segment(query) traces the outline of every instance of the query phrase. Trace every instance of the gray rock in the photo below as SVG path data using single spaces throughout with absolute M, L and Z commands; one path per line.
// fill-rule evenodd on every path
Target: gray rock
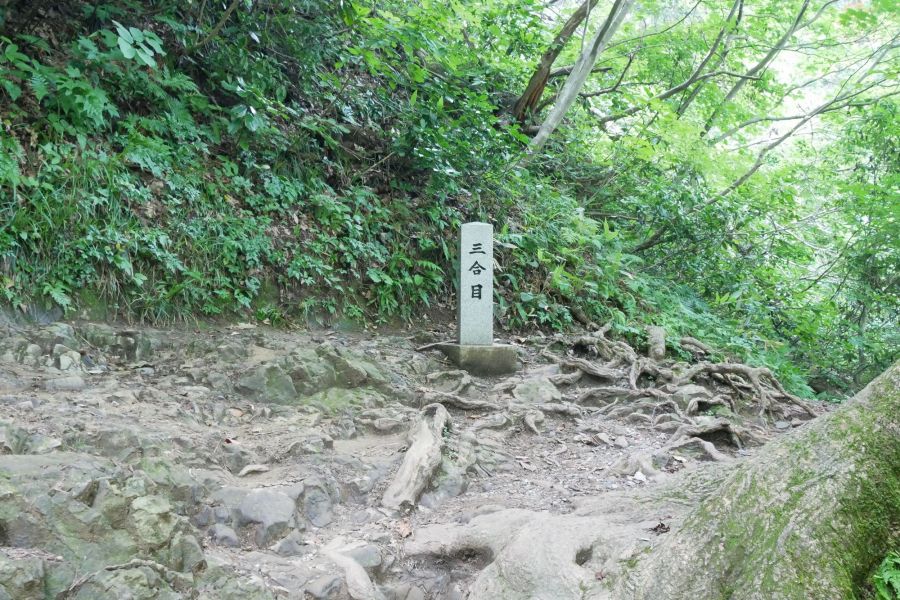
M 364 545 L 353 547 L 342 552 L 354 559 L 358 564 L 367 569 L 374 569 L 382 565 L 383 559 L 380 549 L 376 546 L 372 544 L 364 544 Z
M 330 388 L 336 384 L 336 376 L 334 368 L 330 362 L 313 348 L 305 347 L 297 347 L 284 361 L 285 369 L 289 374 L 297 391 L 306 396 Z
M 603 432 L 598 432 L 592 435 L 594 436 L 592 437 L 604 443 L 609 446 L 614 445 L 613 441 L 610 436 Z
M 167 499 L 161 496 L 142 496 L 133 500 L 131 504 L 131 512 L 129 516 L 132 529 L 139 540 L 145 545 L 156 548 L 166 544 L 171 540 L 176 530 L 182 522 L 180 518 L 173 513 L 171 505 Z
M 552 382 L 545 378 L 523 382 L 517 385 L 513 390 L 513 396 L 522 403 L 542 403 L 557 402 L 561 400 L 561 393 Z
M 258 464 L 260 460 L 257 454 L 241 444 L 235 443 L 226 443 L 221 446 L 222 450 L 224 466 L 231 472 L 236 474 L 241 472 L 247 465 Z
M 73 391 L 79 391 L 85 388 L 85 382 L 83 378 L 77 375 L 73 375 L 45 381 L 45 389 L 50 392 Z
M 705 387 L 694 384 L 690 384 L 679 387 L 673 394 L 672 398 L 682 409 L 686 409 L 693 399 L 709 399 L 713 397 L 713 393 Z
M 775 421 L 774 426 L 776 429 L 781 430 L 786 430 L 791 428 L 791 423 L 787 421 L 779 420 L 780 421 Z
M 282 556 L 300 556 L 309 553 L 309 547 L 299 531 L 294 530 L 281 540 L 274 545 L 271 549 L 278 554 Z
M 240 542 L 236 533 L 232 528 L 220 523 L 215 523 L 210 531 L 211 539 L 218 545 L 229 547 L 236 547 L 240 546 Z
M 329 524 L 333 520 L 332 507 L 332 501 L 323 482 L 314 477 L 305 481 L 305 487 L 303 497 L 303 510 L 305 515 L 312 525 L 319 527 L 323 527 Z
M 57 358 L 57 367 L 62 371 L 79 370 L 81 362 L 79 353 L 67 352 Z
M 264 364 L 254 369 L 242 377 L 234 387 L 237 392 L 257 400 L 279 404 L 286 404 L 295 401 L 298 395 L 292 380 L 278 364 Z
M 267 488 L 251 490 L 243 499 L 238 510 L 238 521 L 240 525 L 257 524 L 256 542 L 261 547 L 269 545 L 295 524 L 294 514 L 296 507 L 295 502 L 287 494 Z
M 628 448 L 629 444 L 628 440 L 624 437 L 620 436 L 614 439 L 614 445 L 618 447 L 623 449 Z
M 426 596 L 421 588 L 408 584 L 395 584 L 386 586 L 383 588 L 387 600 L 425 600 Z
M 44 561 L 37 557 L 10 558 L 0 551 L 0 600 L 42 600 L 46 597 L 44 593 L 45 583 L 45 576 Z
M 40 360 L 43 353 L 41 347 L 33 343 L 27 345 L 23 351 L 18 361 L 27 366 L 36 367 L 40 364 Z
M 317 600 L 334 600 L 341 597 L 344 582 L 343 577 L 337 574 L 325 574 L 315 579 L 305 586 L 305 593 L 310 597 Z
M 229 385 L 229 381 L 226 375 L 222 373 L 213 371 L 207 374 L 205 380 L 212 389 L 219 390 L 227 389 Z

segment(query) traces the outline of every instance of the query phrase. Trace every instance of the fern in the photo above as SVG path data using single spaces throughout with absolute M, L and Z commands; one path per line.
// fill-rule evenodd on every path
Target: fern
M 72 304 L 72 300 L 69 294 L 69 289 L 63 284 L 59 282 L 47 282 L 43 288 L 43 294 L 50 297 L 50 299 L 67 312 Z
M 875 589 L 878 600 L 895 600 L 900 599 L 900 552 L 893 551 L 889 553 L 881 564 L 873 577 L 873 585 Z
M 29 80 L 29 84 L 36 99 L 40 102 L 50 94 L 50 84 L 46 77 L 42 73 L 35 71 Z

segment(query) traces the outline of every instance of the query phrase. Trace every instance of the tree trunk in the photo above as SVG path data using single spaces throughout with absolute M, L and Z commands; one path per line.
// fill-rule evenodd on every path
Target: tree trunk
M 523 122 L 528 114 L 534 112 L 540 100 L 550 75 L 552 66 L 567 43 L 578 27 L 585 19 L 598 0 L 586 0 L 583 4 L 571 15 L 542 56 L 538 66 L 528 83 L 525 90 L 513 107 L 512 114 L 517 121 Z
M 573 104 L 598 58 L 599 54 L 606 46 L 609 40 L 615 33 L 624 19 L 634 0 L 615 0 L 603 24 L 592 41 L 589 47 L 582 52 L 567 79 L 559 95 L 558 101 L 542 124 L 529 149 L 532 154 L 540 149 L 558 125 L 569 108 Z
M 898 537 L 900 521 L 900 361 L 840 409 L 770 443 L 741 463 L 717 463 L 674 476 L 667 482 L 635 493 L 607 493 L 587 500 L 568 515 L 515 509 L 480 514 L 466 523 L 432 525 L 419 529 L 405 547 L 407 556 L 483 556 L 490 562 L 469 585 L 469 600 L 619 600 L 680 599 L 827 600 L 851 597 Z
M 776 599 L 835 599 L 852 597 L 898 536 L 900 521 L 900 363 L 895 364 L 840 410 L 770 444 L 725 479 L 647 559 L 640 559 L 636 567 L 620 581 L 615 598 Z

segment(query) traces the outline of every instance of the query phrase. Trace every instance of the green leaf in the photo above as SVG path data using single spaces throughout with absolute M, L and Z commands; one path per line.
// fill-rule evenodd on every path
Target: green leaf
M 135 42 L 131 34 L 127 28 L 117 21 L 112 21 L 116 27 L 117 32 L 120 38 L 124 38 L 128 44 Z
M 16 101 L 21 95 L 22 91 L 20 87 L 10 81 L 3 79 L 0 83 L 6 91 L 10 97 L 12 101 Z
M 118 42 L 118 46 L 123 55 L 126 59 L 130 59 L 134 58 L 136 54 L 136 50 L 131 44 L 131 42 L 127 40 L 123 37 L 119 37 Z

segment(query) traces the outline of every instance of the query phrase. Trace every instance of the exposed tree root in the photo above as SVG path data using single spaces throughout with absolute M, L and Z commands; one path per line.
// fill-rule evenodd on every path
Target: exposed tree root
M 397 473 L 382 497 L 382 504 L 387 508 L 398 510 L 414 507 L 417 500 L 428 484 L 434 472 L 440 464 L 443 444 L 443 431 L 449 422 L 449 414 L 441 404 L 432 404 L 423 408 L 418 420 L 411 430 L 410 439 L 410 446 Z
M 492 411 L 501 410 L 502 407 L 494 403 L 466 398 L 454 394 L 432 390 L 423 390 L 422 404 L 430 404 L 437 403 L 465 410 L 488 410 Z
M 729 420 L 722 418 L 718 418 L 705 423 L 697 423 L 693 422 L 683 425 L 677 429 L 670 439 L 669 445 L 684 438 L 699 438 L 715 444 L 716 442 L 741 450 L 748 442 L 761 442 L 758 438 L 746 430 L 738 429 Z
M 469 587 L 468 600 L 560 600 L 566 598 L 593 600 L 646 600 L 664 598 L 782 600 L 849 597 L 897 537 L 893 527 L 900 515 L 898 420 L 900 362 L 844 407 L 806 427 L 771 443 L 735 467 L 712 465 L 680 473 L 660 484 L 583 500 L 571 514 L 559 515 L 515 509 L 483 513 L 462 524 L 429 525 L 417 530 L 404 547 L 407 557 L 429 556 L 467 560 L 474 556 L 483 567 Z M 740 435 L 725 419 L 713 421 L 702 428 L 682 428 L 660 453 L 630 457 L 616 468 L 630 474 L 653 475 L 666 455 L 678 462 L 687 457 L 714 462 L 730 460 L 708 440 L 694 436 L 715 432 L 731 438 Z
M 703 362 L 692 367 L 675 379 L 674 383 L 681 386 L 703 375 L 735 375 L 743 377 L 753 386 L 759 406 L 759 415 L 764 416 L 767 412 L 771 412 L 775 398 L 782 398 L 798 407 L 811 417 L 819 416 L 809 403 L 787 392 L 767 367 L 751 367 L 747 365 L 735 363 L 715 363 Z

